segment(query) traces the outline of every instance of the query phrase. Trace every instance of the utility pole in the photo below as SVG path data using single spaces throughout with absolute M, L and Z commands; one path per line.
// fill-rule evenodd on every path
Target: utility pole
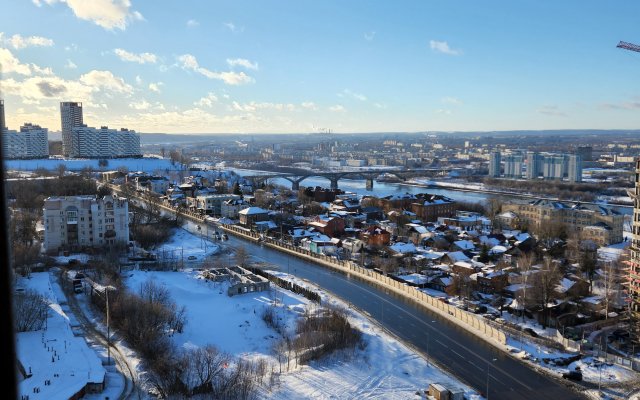
M 107 332 L 107 342 L 108 358 L 107 365 L 110 365 L 110 320 L 109 301 L 109 297 L 108 295 L 109 291 L 109 287 L 105 287 L 106 305 L 106 310 Z

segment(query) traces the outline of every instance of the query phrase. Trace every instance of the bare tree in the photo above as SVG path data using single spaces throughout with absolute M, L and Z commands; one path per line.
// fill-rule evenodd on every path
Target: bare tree
M 21 332 L 32 331 L 42 329 L 46 320 L 49 306 L 47 300 L 39 293 L 31 288 L 25 291 L 14 295 L 14 308 L 15 328 L 17 332 Z
M 234 259 L 235 263 L 239 266 L 244 268 L 244 267 L 248 266 L 250 259 L 250 255 L 247 251 L 244 246 L 240 246 L 235 250 Z
M 532 286 L 531 290 L 532 296 L 532 300 L 539 306 L 542 311 L 542 324 L 545 329 L 548 324 L 548 314 L 549 304 L 559 296 L 556 288 L 562 276 L 559 265 L 559 263 L 548 257 L 544 259 L 543 266 L 539 273 L 534 275 L 532 281 Z

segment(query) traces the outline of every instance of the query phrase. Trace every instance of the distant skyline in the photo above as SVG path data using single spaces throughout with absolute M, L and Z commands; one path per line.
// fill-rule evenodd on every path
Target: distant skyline
M 278 1 L 220 1 L 174 2 L 123 0 L 18 0 L 4 3 L 0 19 L 0 98 L 5 99 L 6 125 L 13 130 L 28 121 L 56 131 L 60 130 L 59 101 L 83 101 L 85 123 L 92 126 L 126 127 L 141 132 L 180 133 L 277 133 L 310 132 L 330 129 L 334 132 L 480 131 L 562 129 L 640 129 L 640 54 L 615 48 L 619 40 L 640 44 L 639 1 L 608 2 L 587 0 L 506 2 L 498 0 L 442 2 L 417 0 L 400 2 L 282 0 Z

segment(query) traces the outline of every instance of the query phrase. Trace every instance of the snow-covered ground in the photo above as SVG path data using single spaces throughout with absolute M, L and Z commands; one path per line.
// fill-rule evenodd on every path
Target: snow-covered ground
M 173 336 L 175 343 L 182 347 L 203 346 L 211 344 L 228 353 L 249 359 L 263 358 L 277 368 L 277 361 L 272 352 L 273 345 L 280 339 L 278 334 L 261 320 L 262 310 L 278 299 L 278 313 L 288 330 L 294 329 L 296 318 L 307 310 L 316 306 L 303 297 L 277 288 L 268 291 L 229 297 L 226 293 L 227 283 L 217 283 L 203 280 L 197 271 L 188 269 L 180 272 L 132 271 L 126 285 L 136 291 L 147 278 L 166 286 L 179 306 L 186 306 L 188 320 L 184 332 Z M 346 393 L 351 398 L 411 398 L 418 389 L 426 389 L 430 382 L 441 382 L 451 386 L 463 388 L 471 398 L 480 398 L 472 390 L 428 363 L 423 357 L 388 335 L 364 316 L 354 310 L 348 309 L 350 321 L 363 332 L 366 347 L 347 358 L 331 358 L 299 367 L 293 371 L 283 373 L 280 377 L 280 384 L 267 393 L 262 393 L 262 397 L 285 399 L 316 398 L 344 398 Z M 347 304 L 310 285 L 285 274 L 278 273 L 282 277 L 296 281 L 321 293 L 324 302 L 347 308 Z
M 186 263 L 202 262 L 208 257 L 218 252 L 220 248 L 213 242 L 205 238 L 206 232 L 201 235 L 194 234 L 182 228 L 175 229 L 168 241 L 158 245 L 154 251 L 158 256 L 159 259 L 172 260 L 182 260 Z
M 106 374 L 107 390 L 101 394 L 116 397 L 122 389 L 122 377 L 111 368 L 107 371 L 103 366 L 101 359 L 81 336 L 74 336 L 73 329 L 78 324 L 66 305 L 66 299 L 53 275 L 47 272 L 31 274 L 30 278 L 19 278 L 17 288 L 34 289 L 50 301 L 46 329 L 35 331 L 18 333 L 16 340 L 18 358 L 28 374 L 32 376 L 20 382 L 19 389 L 21 395 L 29 396 L 29 399 L 66 399 L 78 392 L 89 382 L 103 382 Z M 50 380 L 50 385 L 44 382 Z
M 116 170 L 121 167 L 125 167 L 130 171 L 142 171 L 152 173 L 158 170 L 169 170 L 176 169 L 169 159 L 155 158 L 133 158 L 111 159 L 107 160 L 107 166 L 103 167 L 99 165 L 99 159 L 62 159 L 52 158 L 50 159 L 12 160 L 4 160 L 5 168 L 9 170 L 20 170 L 33 171 L 41 168 L 49 170 L 54 170 L 61 164 L 65 165 L 67 170 L 72 171 L 80 171 L 88 167 L 96 171 L 105 170 Z

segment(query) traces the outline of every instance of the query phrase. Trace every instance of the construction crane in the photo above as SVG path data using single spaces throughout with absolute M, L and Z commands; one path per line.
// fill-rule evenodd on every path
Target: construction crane
M 639 52 L 640 52 L 640 46 L 630 43 L 622 41 L 620 41 L 616 47 L 632 51 Z

